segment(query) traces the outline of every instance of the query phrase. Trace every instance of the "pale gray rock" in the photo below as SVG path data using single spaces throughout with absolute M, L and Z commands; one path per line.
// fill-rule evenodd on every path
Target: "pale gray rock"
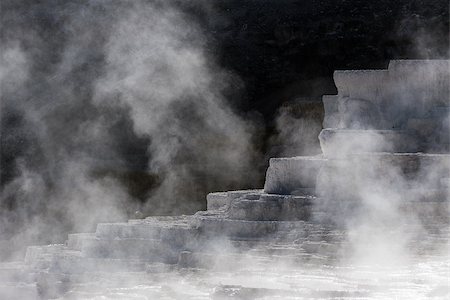
M 361 130 L 339 129 L 323 129 L 319 135 L 320 145 L 325 156 L 330 157 L 338 157 L 356 153 L 373 152 L 416 152 L 420 149 L 414 136 L 410 132 L 395 130 Z
M 336 71 L 334 75 L 339 95 L 323 96 L 325 111 L 324 128 L 319 137 L 324 155 L 270 159 L 264 189 L 210 193 L 207 197 L 207 210 L 188 216 L 159 216 L 131 220 L 127 222 L 98 224 L 95 233 L 69 234 L 66 244 L 28 247 L 24 262 L 0 265 L 0 298 L 17 296 L 23 298 L 86 298 L 99 296 L 123 298 L 126 291 L 153 299 L 167 298 L 194 299 L 213 297 L 248 297 L 273 295 L 280 299 L 292 296 L 304 298 L 319 297 L 366 298 L 375 295 L 388 299 L 394 296 L 384 291 L 401 291 L 405 294 L 419 271 L 402 268 L 388 284 L 381 285 L 378 281 L 367 284 L 367 279 L 373 276 L 372 270 L 357 269 L 352 265 L 340 266 L 354 249 L 352 217 L 372 218 L 380 224 L 386 220 L 396 225 L 398 216 L 406 216 L 401 225 L 416 264 L 415 268 L 429 264 L 421 273 L 429 275 L 431 269 L 440 274 L 429 280 L 415 280 L 414 285 L 428 293 L 434 289 L 428 282 L 445 277 L 448 268 L 442 263 L 442 251 L 448 249 L 450 155 L 448 151 L 449 112 L 448 97 L 448 61 L 392 61 L 387 70 Z M 272 288 L 246 286 L 248 277 L 256 275 L 258 285 L 264 276 L 270 276 L 266 282 L 278 284 Z M 347 273 L 364 275 L 364 294 L 360 293 L 361 283 L 350 277 L 342 278 Z M 278 269 L 287 266 L 289 276 Z M 378 210 L 384 210 L 385 214 L 377 215 Z M 426 261 L 435 255 L 436 261 Z M 399 277 L 404 281 L 398 287 Z M 184 283 L 183 292 L 178 291 Z
M 265 193 L 276 194 L 290 194 L 301 188 L 314 188 L 318 171 L 326 160 L 321 156 L 309 156 L 307 157 L 277 158 L 270 159 L 269 166 L 266 175 L 266 179 L 264 189 Z
M 441 187 L 445 188 L 450 189 L 450 178 L 446 177 L 448 178 L 441 178 L 440 183 Z
M 388 68 L 391 85 L 391 88 L 387 90 L 393 95 L 397 95 L 397 100 L 406 103 L 415 107 L 416 112 L 426 115 L 428 106 L 437 106 L 448 105 L 450 94 L 450 60 L 391 60 Z M 426 104 L 424 107 L 422 104 Z
M 323 97 L 322 95 L 322 100 L 324 107 L 324 113 L 323 128 L 339 128 L 341 122 L 340 121 L 340 115 L 338 109 L 338 100 L 339 96 L 335 95 L 324 95 Z
M 3 299 L 40 299 L 39 291 L 35 283 L 31 284 L 17 283 L 0 283 L 0 298 Z
M 333 76 L 338 92 L 339 96 L 371 100 L 374 104 L 378 104 L 382 100 L 383 94 L 389 74 L 387 70 L 345 70 L 341 71 L 335 71 Z
M 216 192 L 214 193 L 209 193 L 206 198 L 207 204 L 207 210 L 214 210 L 228 207 L 230 202 L 230 198 L 228 196 L 227 192 Z
M 380 128 L 381 115 L 378 106 L 371 102 L 367 100 L 358 98 L 344 97 L 338 97 L 338 109 L 340 116 L 340 124 L 339 128 L 356 129 L 362 130 Z
M 285 195 L 280 195 L 269 194 L 265 195 L 261 195 L 257 198 L 243 197 L 232 201 L 228 213 L 228 217 L 231 219 L 247 220 L 264 221 L 284 221 L 307 220 L 310 216 L 310 206 L 313 206 L 314 197 Z
M 70 234 L 68 235 L 68 239 L 66 242 L 68 249 L 81 251 L 84 240 L 95 238 L 95 234 L 93 233 L 77 233 L 75 234 Z
M 347 98 L 362 99 L 371 103 L 379 108 L 380 116 L 376 125 L 371 117 L 365 120 L 369 123 L 365 124 L 364 118 L 359 118 L 360 128 L 385 129 L 403 129 L 410 118 L 425 118 L 434 107 L 444 107 L 449 105 L 450 89 L 450 64 L 448 60 L 392 60 L 387 70 L 353 70 L 335 71 L 334 78 L 339 98 Z M 346 115 L 347 111 L 340 111 L 338 116 L 330 109 L 325 111 L 326 126 L 323 128 L 336 128 L 335 124 L 327 121 L 330 119 L 343 119 L 342 112 Z M 344 121 L 341 128 L 352 128 L 346 126 L 348 122 Z M 329 98 L 323 102 L 325 106 L 329 103 Z

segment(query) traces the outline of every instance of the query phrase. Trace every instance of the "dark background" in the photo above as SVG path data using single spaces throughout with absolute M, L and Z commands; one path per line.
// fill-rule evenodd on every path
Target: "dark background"
M 323 94 L 332 94 L 336 92 L 332 79 L 332 74 L 335 69 L 352 69 L 385 68 L 390 59 L 412 58 L 435 58 L 448 56 L 449 34 L 449 2 L 440 0 L 424 1 L 391 1 L 387 0 L 375 1 L 351 0 L 303 1 L 282 0 L 278 1 L 218 1 L 219 11 L 228 19 L 228 23 L 211 27 L 211 35 L 220 46 L 220 56 L 222 64 L 236 72 L 244 79 L 246 90 L 244 98 L 240 101 L 243 109 L 255 109 L 263 113 L 269 123 L 281 103 L 297 96 L 319 97 Z

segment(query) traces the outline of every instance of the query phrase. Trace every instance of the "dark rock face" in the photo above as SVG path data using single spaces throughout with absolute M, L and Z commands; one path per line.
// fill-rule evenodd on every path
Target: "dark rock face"
M 220 43 L 221 63 L 237 72 L 245 80 L 247 101 L 242 104 L 246 109 L 257 109 L 270 118 L 275 112 L 279 104 L 295 96 L 319 96 L 325 94 L 334 94 L 336 90 L 332 81 L 332 72 L 336 69 L 358 69 L 385 68 L 389 59 L 402 58 L 436 58 L 448 55 L 449 29 L 448 1 L 443 0 L 423 1 L 344 1 L 301 1 L 297 0 L 263 1 L 217 1 L 218 12 L 225 21 L 213 24 L 212 35 Z

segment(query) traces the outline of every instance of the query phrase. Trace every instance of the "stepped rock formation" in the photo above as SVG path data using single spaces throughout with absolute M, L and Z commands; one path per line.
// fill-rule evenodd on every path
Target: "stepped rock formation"
M 210 193 L 207 197 L 207 210 L 188 216 L 152 217 L 120 223 L 99 223 L 95 233 L 70 234 L 65 245 L 29 246 L 24 261 L 0 264 L 0 296 L 9 299 L 57 298 L 70 299 L 105 297 L 128 299 L 140 296 L 155 299 L 260 299 L 349 298 L 436 297 L 444 298 L 450 294 L 446 285 L 448 257 L 450 166 L 449 141 L 449 104 L 450 60 L 391 61 L 388 70 L 335 71 L 334 78 L 339 94 L 324 96 L 325 117 L 319 138 L 323 154 L 316 156 L 281 158 L 271 158 L 264 189 Z

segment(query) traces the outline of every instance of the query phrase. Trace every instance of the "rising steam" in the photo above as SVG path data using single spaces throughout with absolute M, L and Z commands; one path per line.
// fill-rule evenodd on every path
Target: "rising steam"
M 66 231 L 91 231 L 98 222 L 124 220 L 136 211 L 146 215 L 159 213 L 168 214 L 193 212 L 203 207 L 204 192 L 212 188 L 255 183 L 249 168 L 256 155 L 252 145 L 252 125 L 237 115 L 222 96 L 230 83 L 231 75 L 221 69 L 207 51 L 208 44 L 200 25 L 174 1 L 92 1 L 88 4 L 62 3 L 32 4 L 25 2 L 12 1 L 2 4 L 2 21 L 9 22 L 2 35 L 1 64 L 2 95 L 2 194 L 0 223 L 3 254 L 7 257 L 10 248 L 15 249 L 31 243 L 62 242 Z M 112 170 L 134 169 L 134 157 L 145 157 L 138 167 L 158 176 L 159 185 L 144 197 L 144 203 L 133 199 Z M 33 21 L 46 11 L 52 13 L 41 21 Z M 207 12 L 208 7 L 199 2 L 192 5 Z
M 207 190 L 219 186 L 223 189 L 257 184 L 255 163 L 262 158 L 254 147 L 256 132 L 255 123 L 238 114 L 224 96 L 238 79 L 219 66 L 211 54 L 207 33 L 178 0 L 130 1 L 95 0 L 85 4 L 63 3 L 35 4 L 13 1 L 3 4 L 2 21 L 6 24 L 0 48 L 2 173 L 0 224 L 0 258 L 18 258 L 25 245 L 63 242 L 67 232 L 89 232 L 97 223 L 126 221 L 138 210 L 140 215 L 192 213 L 203 208 L 203 198 L 194 199 Z M 281 146 L 280 155 L 308 154 L 314 166 L 324 159 L 329 161 L 319 170 L 315 191 L 301 199 L 313 200 L 311 220 L 279 224 L 270 220 L 278 208 L 280 195 L 263 195 L 270 204 L 260 202 L 261 190 L 250 192 L 243 203 L 258 202 L 263 217 L 286 231 L 263 239 L 231 240 L 220 230 L 237 220 L 259 227 L 249 220 L 229 217 L 231 209 L 198 213 L 175 224 L 194 236 L 180 237 L 204 252 L 180 251 L 178 266 L 195 262 L 207 270 L 185 273 L 172 270 L 173 265 L 148 264 L 143 274 L 112 275 L 95 290 L 103 298 L 131 295 L 158 297 L 157 289 L 178 299 L 210 297 L 210 286 L 223 287 L 214 292 L 218 299 L 229 289 L 232 296 L 237 284 L 248 287 L 241 298 L 270 298 L 273 292 L 289 290 L 284 297 L 369 297 L 404 296 L 410 300 L 419 285 L 421 295 L 428 295 L 445 285 L 445 268 L 448 264 L 448 245 L 439 245 L 438 275 L 430 275 L 435 257 L 421 257 L 416 243 L 429 234 L 427 223 L 412 205 L 419 204 L 433 192 L 443 187 L 450 177 L 447 164 L 396 164 L 405 159 L 401 154 L 388 154 L 399 146 L 386 132 L 396 128 L 414 112 L 408 104 L 410 96 L 424 95 L 390 81 L 391 95 L 400 97 L 377 110 L 360 99 L 338 98 L 339 104 L 352 106 L 351 100 L 361 104 L 353 110 L 344 110 L 350 117 L 332 127 L 346 128 L 352 134 L 339 139 L 326 129 L 320 136 L 323 154 L 318 154 L 318 147 L 309 147 L 321 126 L 307 118 L 296 118 L 285 108 L 280 109 L 275 125 L 279 133 L 275 143 Z M 134 169 L 157 176 L 156 185 L 139 202 L 113 171 Z M 125 255 L 150 253 L 152 249 L 129 249 L 120 234 L 136 234 L 133 230 L 116 233 L 103 223 L 104 234 L 113 238 L 100 241 L 123 243 Z M 78 267 L 73 261 L 77 259 L 88 269 L 96 271 L 97 255 L 81 262 L 82 257 L 67 255 L 56 268 Z M 366 120 L 376 121 L 382 112 L 391 119 L 382 124 L 385 132 L 374 132 Z M 160 231 L 148 224 L 140 223 L 149 244 Z M 430 71 L 416 74 L 424 86 L 440 77 Z M 199 227 L 183 227 L 188 219 L 212 221 L 198 233 Z M 207 14 L 212 9 L 200 0 L 191 5 Z M 450 116 L 444 116 L 440 130 L 447 134 Z M 174 242 L 169 235 L 162 237 L 167 244 L 179 242 L 173 232 Z M 413 177 L 405 175 L 405 167 L 415 167 Z M 157 288 L 146 288 L 150 278 L 159 284 Z M 327 246 L 336 260 L 326 260 Z M 309 177 L 309 169 L 305 168 L 301 176 Z M 429 99 L 424 96 L 422 106 L 427 107 Z M 195 239 L 204 232 L 209 239 Z M 43 18 L 45 22 L 32 23 L 35 18 Z M 440 105 L 449 107 L 447 98 Z M 342 237 L 337 244 L 329 240 Z M 93 280 L 86 271 L 86 281 Z M 300 192 L 310 193 L 309 186 Z M 247 227 L 250 237 L 254 228 Z

